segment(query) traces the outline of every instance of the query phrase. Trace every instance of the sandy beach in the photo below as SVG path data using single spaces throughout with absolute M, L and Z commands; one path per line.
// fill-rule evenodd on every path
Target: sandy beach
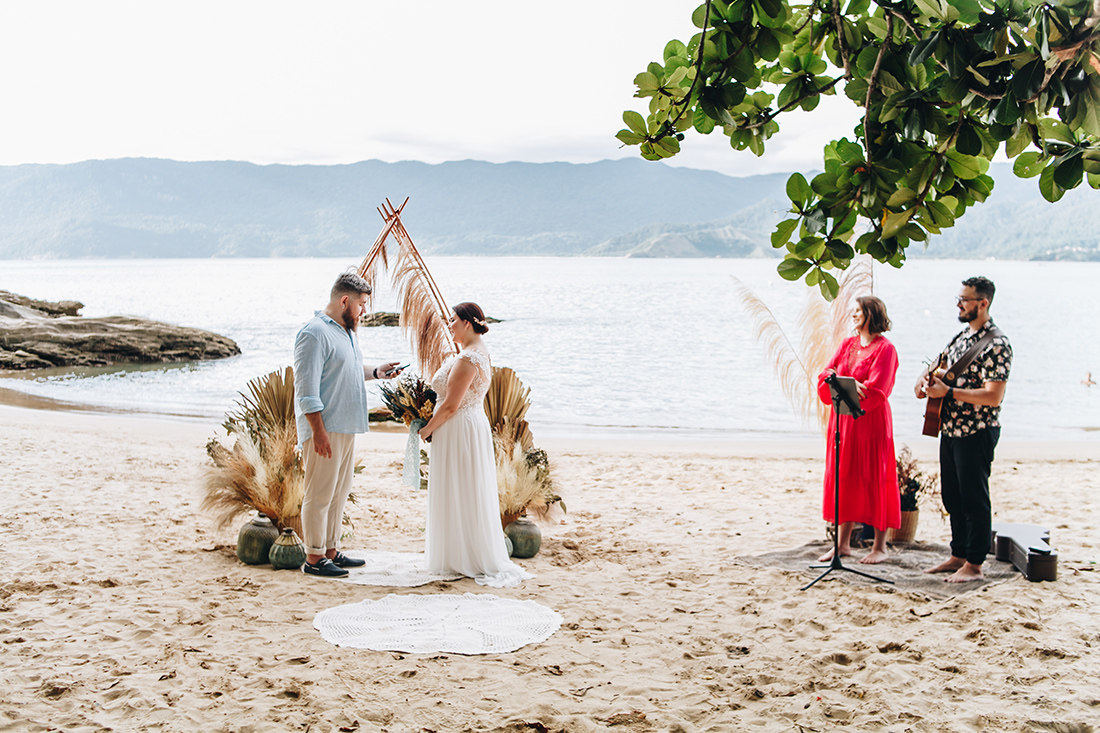
M 207 458 L 203 446 L 218 431 L 215 423 L 1 406 L 0 411 L 0 661 L 0 731 L 602 731 L 1092 731 L 1100 717 L 1100 556 L 1095 478 L 1100 458 L 1098 443 L 1006 444 L 999 449 L 992 481 L 996 522 L 1031 522 L 1049 527 L 1059 556 L 1059 580 L 1033 584 L 1019 576 L 936 594 L 837 576 L 801 591 L 816 572 L 783 570 L 758 556 L 826 542 L 819 506 L 823 443 L 716 443 L 573 440 L 538 441 L 551 455 L 569 513 L 542 524 L 543 551 L 520 564 L 538 576 L 517 588 L 489 591 L 467 580 L 399 590 L 351 585 L 240 563 L 233 552 L 237 529 L 219 533 L 199 510 Z M 311 622 L 322 609 L 391 593 L 486 593 L 536 601 L 562 614 L 562 628 L 545 642 L 494 656 L 419 655 L 340 648 L 323 641 Z M 401 434 L 372 432 L 357 443 L 366 470 L 355 478 L 355 536 L 346 547 L 413 552 L 422 550 L 425 496 L 400 484 Z M 949 534 L 933 496 L 923 507 L 918 539 L 934 546 Z M 934 469 L 935 440 L 911 445 L 926 469 Z

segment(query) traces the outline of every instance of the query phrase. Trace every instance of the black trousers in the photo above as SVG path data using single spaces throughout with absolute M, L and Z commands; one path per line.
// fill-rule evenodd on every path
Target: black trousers
M 952 535 L 951 555 L 976 565 L 982 564 L 991 547 L 991 504 L 988 484 L 995 448 L 999 439 L 1000 427 L 988 427 L 972 435 L 959 438 L 940 436 L 941 495 L 944 507 L 949 514 Z

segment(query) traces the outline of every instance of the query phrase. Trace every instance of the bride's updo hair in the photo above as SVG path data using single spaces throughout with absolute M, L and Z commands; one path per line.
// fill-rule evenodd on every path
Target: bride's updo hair
M 483 311 L 477 304 L 470 302 L 465 302 L 454 306 L 453 311 L 459 318 L 470 323 L 475 333 L 480 334 L 485 334 L 488 330 Z

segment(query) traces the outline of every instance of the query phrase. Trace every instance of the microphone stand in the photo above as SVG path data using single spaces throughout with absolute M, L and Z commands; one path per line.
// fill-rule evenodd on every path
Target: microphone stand
M 894 581 L 876 576 L 853 568 L 845 567 L 841 562 L 839 548 L 840 445 L 840 417 L 842 413 L 852 415 L 853 419 L 857 419 L 866 413 L 859 405 L 858 395 L 849 394 L 839 383 L 835 374 L 830 374 L 824 381 L 829 385 L 835 418 L 833 442 L 834 450 L 834 510 L 833 533 L 833 552 L 831 560 L 828 564 L 812 564 L 810 568 L 827 568 L 819 576 L 801 589 L 805 591 L 824 578 L 834 570 L 841 570 L 857 574 L 875 581 L 893 584 Z

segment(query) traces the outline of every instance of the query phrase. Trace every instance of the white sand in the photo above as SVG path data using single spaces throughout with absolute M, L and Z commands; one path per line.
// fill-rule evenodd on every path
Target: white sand
M 1018 578 L 945 600 L 882 587 L 831 580 L 801 592 L 810 575 L 741 565 L 734 558 L 791 548 L 825 538 L 820 508 L 821 444 L 546 441 L 570 514 L 544 526 L 543 551 L 523 564 L 538 577 L 500 596 L 535 600 L 562 613 L 564 627 L 545 643 L 500 656 L 408 655 L 341 649 L 325 643 L 311 625 L 320 609 L 392 592 L 241 564 L 234 555 L 235 532 L 218 533 L 198 510 L 208 441 L 215 424 L 0 407 L 0 731 L 565 730 L 660 730 L 1087 731 L 1100 719 L 1100 585 L 1095 443 L 1003 446 L 994 467 L 995 520 L 1048 525 L 1060 555 L 1058 582 L 1039 584 Z M 424 496 L 400 485 L 398 464 L 403 435 L 375 433 L 358 442 L 367 470 L 355 479 L 357 532 L 349 547 L 415 551 L 422 549 Z M 932 502 L 921 515 L 920 539 L 941 542 L 948 533 Z M 486 592 L 470 580 L 398 592 Z M 933 460 L 935 441 L 912 446 L 922 459 Z

